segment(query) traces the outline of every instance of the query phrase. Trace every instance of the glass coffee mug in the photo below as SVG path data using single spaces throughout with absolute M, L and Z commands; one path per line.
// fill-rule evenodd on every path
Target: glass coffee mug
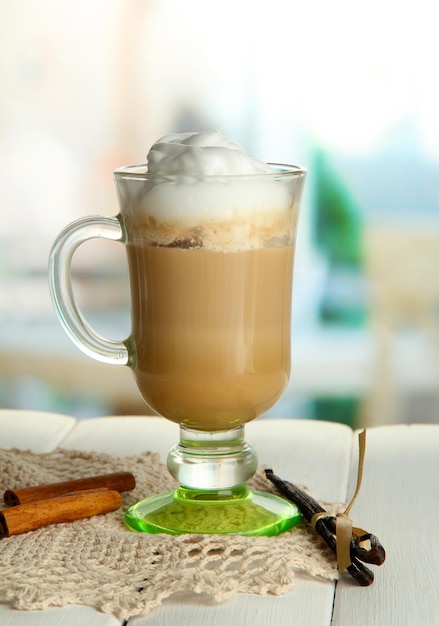
M 180 425 L 180 442 L 169 452 L 167 466 L 180 485 L 174 492 L 152 496 L 130 506 L 124 518 L 129 528 L 145 532 L 273 535 L 289 529 L 300 520 L 298 507 L 274 495 L 250 490 L 246 484 L 257 468 L 257 454 L 244 440 L 244 425 L 272 408 L 287 385 L 290 369 L 292 280 L 296 232 L 305 170 L 296 166 L 271 164 L 272 173 L 264 174 L 200 177 L 149 175 L 146 166 L 126 166 L 114 172 L 121 213 L 114 217 L 86 217 L 67 226 L 56 239 L 49 257 L 50 289 L 59 320 L 74 343 L 89 356 L 106 363 L 130 366 L 144 400 L 156 413 Z M 72 257 L 78 246 L 91 238 L 105 238 L 125 244 L 128 259 L 131 299 L 131 334 L 124 342 L 104 339 L 90 327 L 76 306 L 70 274 Z

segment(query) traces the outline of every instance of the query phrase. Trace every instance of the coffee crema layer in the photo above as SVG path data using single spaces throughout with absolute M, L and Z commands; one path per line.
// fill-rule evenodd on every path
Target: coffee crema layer
M 153 217 L 145 222 L 130 227 L 130 242 L 136 245 L 158 247 L 202 248 L 220 252 L 235 252 L 241 250 L 287 246 L 294 240 L 296 225 L 291 226 L 291 212 L 283 214 L 274 214 L 271 220 L 264 220 L 259 224 L 256 218 L 251 222 L 247 219 L 236 219 L 232 222 L 221 222 L 206 220 L 193 227 L 178 223 L 157 222 Z
M 294 239 L 297 224 L 290 221 L 297 218 L 298 210 L 293 206 L 299 201 L 291 197 L 288 185 L 272 180 L 262 182 L 239 181 L 206 183 L 190 183 L 161 182 L 154 184 L 151 180 L 139 181 L 125 190 L 121 180 L 120 185 L 124 191 L 124 220 L 132 242 L 147 245 L 169 246 L 177 241 L 195 241 L 201 247 L 222 251 L 233 251 L 283 245 L 287 245 Z

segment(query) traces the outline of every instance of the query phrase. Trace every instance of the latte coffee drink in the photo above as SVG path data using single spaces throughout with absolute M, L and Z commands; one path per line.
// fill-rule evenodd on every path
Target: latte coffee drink
M 244 439 L 245 424 L 270 410 L 284 391 L 290 375 L 292 281 L 297 222 L 306 170 L 296 165 L 267 164 L 255 158 L 215 130 L 201 133 L 183 133 L 162 137 L 149 150 L 146 164 L 121 167 L 114 172 L 120 210 L 116 217 L 88 216 L 68 225 L 55 240 L 49 259 L 49 285 L 59 319 L 72 340 L 88 355 L 106 363 L 130 366 L 142 397 L 153 411 L 179 425 L 180 441 L 170 449 L 166 467 L 179 486 L 170 492 L 155 494 L 130 505 L 125 514 L 125 522 L 131 530 L 150 533 L 242 534 L 248 536 L 273 535 L 290 529 L 302 519 L 298 506 L 273 494 L 250 489 L 246 484 L 258 467 L 257 453 Z M 93 331 L 76 306 L 70 278 L 72 256 L 79 245 L 96 237 L 124 243 L 128 260 L 131 307 L 131 332 L 125 341 L 109 340 Z

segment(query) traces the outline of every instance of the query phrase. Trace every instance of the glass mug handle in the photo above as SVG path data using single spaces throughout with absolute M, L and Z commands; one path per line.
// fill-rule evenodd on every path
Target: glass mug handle
M 126 344 L 122 341 L 109 340 L 101 336 L 92 329 L 76 306 L 71 280 L 71 265 L 73 254 L 80 245 L 89 239 L 102 238 L 125 243 L 125 233 L 117 217 L 91 216 L 77 220 L 66 227 L 57 237 L 52 247 L 49 258 L 49 285 L 52 298 L 57 315 L 64 329 L 75 345 L 92 358 L 110 364 L 128 365 L 130 358 L 129 352 Z

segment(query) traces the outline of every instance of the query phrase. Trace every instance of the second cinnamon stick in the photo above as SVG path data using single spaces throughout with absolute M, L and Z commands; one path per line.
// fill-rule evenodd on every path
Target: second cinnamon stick
M 7 506 L 14 506 L 44 500 L 61 496 L 75 491 L 104 488 L 120 492 L 129 491 L 135 488 L 136 483 L 133 475 L 129 472 L 116 472 L 102 475 L 66 481 L 58 482 L 36 486 L 6 490 L 4 494 L 4 501 Z

